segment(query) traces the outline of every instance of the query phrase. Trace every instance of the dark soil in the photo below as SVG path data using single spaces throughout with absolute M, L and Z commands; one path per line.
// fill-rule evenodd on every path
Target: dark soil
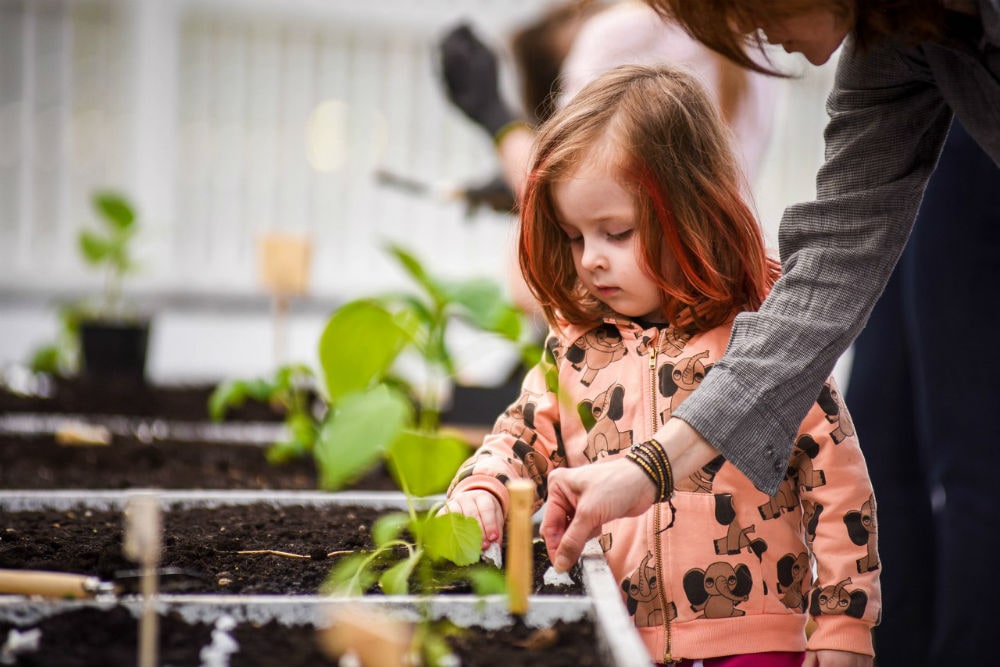
M 217 385 L 213 383 L 158 385 L 105 379 L 98 382 L 84 379 L 43 376 L 41 391 L 21 393 L 0 385 L 0 413 L 29 413 L 95 415 L 121 415 L 131 417 L 144 417 L 175 421 L 209 421 L 208 400 Z M 441 417 L 447 422 L 468 425 L 492 426 L 498 416 L 520 394 L 520 385 L 525 369 L 517 368 L 501 386 L 491 387 L 456 386 L 451 404 Z M 241 406 L 228 409 L 225 418 L 226 422 L 281 422 L 285 416 L 281 407 L 249 399 Z M 319 408 L 323 407 L 318 395 L 313 394 L 311 401 Z
M 313 507 L 261 504 L 175 509 L 163 513 L 163 548 L 160 566 L 181 568 L 193 575 L 163 578 L 161 585 L 164 592 L 227 594 L 316 594 L 338 556 L 328 554 L 373 548 L 369 529 L 381 512 L 368 507 Z M 121 512 L 78 508 L 71 511 L 0 511 L 0 568 L 46 570 L 94 575 L 106 581 L 114 581 L 117 573 L 135 568 L 122 553 L 123 522 Z M 582 589 L 580 571 L 574 570 L 574 589 L 545 587 L 541 579 L 549 564 L 543 544 L 538 540 L 535 551 L 535 593 L 579 593 Z M 269 554 L 242 554 L 238 551 L 277 551 L 306 557 L 298 558 Z M 469 592 L 468 585 L 458 584 L 450 592 Z
M 98 384 L 81 379 L 52 377 L 42 394 L 21 394 L 0 387 L 0 413 L 55 413 L 120 415 L 184 421 L 207 421 L 209 417 L 207 409 L 208 400 L 216 385 L 211 383 L 160 386 L 123 381 L 103 381 Z M 229 412 L 225 419 L 233 421 L 282 421 L 283 413 L 267 404 L 249 400 L 244 405 Z
M 268 405 L 251 402 L 227 416 L 228 429 L 220 440 L 218 427 L 208 421 L 206 405 L 214 385 L 169 386 L 91 385 L 79 380 L 55 379 L 50 397 L 18 394 L 0 387 L 0 417 L 28 419 L 28 424 L 0 425 L 0 488 L 37 489 L 121 489 L 139 487 L 174 489 L 261 489 L 302 490 L 318 488 L 316 464 L 311 456 L 274 466 L 266 460 L 267 438 L 274 437 L 282 416 Z M 475 422 L 485 418 L 485 403 L 491 410 L 498 399 L 498 390 L 463 388 L 460 402 L 463 418 L 446 422 L 449 426 L 458 426 L 470 443 L 478 444 L 490 427 Z M 111 427 L 112 445 L 59 445 L 52 432 L 57 427 L 48 421 L 71 415 L 86 422 Z M 352 490 L 398 490 L 396 485 L 381 465 L 347 487 Z
M 266 446 L 249 443 L 167 440 L 152 439 L 146 443 L 136 437 L 114 435 L 110 446 L 90 445 L 60 446 L 53 435 L 0 433 L 0 489 L 123 489 L 137 487 L 153 487 L 167 489 L 315 490 L 318 486 L 315 459 L 308 457 L 280 464 L 270 464 L 266 458 Z M 350 485 L 352 489 L 379 490 L 399 490 L 382 466 Z
M 19 655 L 13 664 L 22 667 L 133 667 L 136 663 L 138 623 L 129 611 L 119 607 L 106 611 L 87 609 L 67 612 L 19 629 L 39 628 L 43 632 L 39 651 Z M 573 622 L 559 622 L 552 626 L 556 636 L 554 643 L 543 648 L 525 648 L 524 643 L 537 632 L 522 625 L 496 630 L 472 628 L 448 640 L 464 667 L 509 667 L 515 665 L 537 665 L 541 667 L 587 667 L 599 664 L 593 622 L 586 620 Z M 229 633 L 239 646 L 238 651 L 229 657 L 230 667 L 335 667 L 338 663 L 323 653 L 316 642 L 316 629 L 312 626 L 286 626 L 273 621 L 260 625 L 240 623 Z M 197 667 L 203 663 L 198 653 L 211 642 L 212 625 L 203 623 L 188 623 L 174 614 L 160 617 L 159 650 L 160 664 L 178 667 Z M 0 644 L 13 626 L 0 621 Z

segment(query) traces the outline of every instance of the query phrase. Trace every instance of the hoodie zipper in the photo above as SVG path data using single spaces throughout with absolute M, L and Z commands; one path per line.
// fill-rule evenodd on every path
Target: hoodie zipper
M 671 653 L 671 631 L 668 610 L 668 603 L 664 588 L 664 567 L 662 550 L 661 529 L 662 522 L 661 509 L 662 503 L 655 503 L 654 508 L 654 545 L 658 587 L 658 594 L 663 616 L 663 623 L 665 631 L 665 649 L 663 661 L 667 666 L 674 663 Z M 656 374 L 656 360 L 659 337 L 664 333 L 659 330 L 656 337 L 650 341 L 649 369 L 650 385 L 651 423 L 650 438 L 657 430 L 657 397 Z

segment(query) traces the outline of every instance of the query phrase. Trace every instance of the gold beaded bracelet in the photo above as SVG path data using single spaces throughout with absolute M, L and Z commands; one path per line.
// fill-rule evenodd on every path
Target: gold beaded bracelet
M 656 487 L 657 491 L 656 502 L 664 502 L 668 501 L 673 491 L 674 485 L 673 473 L 669 461 L 661 444 L 655 438 L 632 446 L 625 458 L 640 466 Z

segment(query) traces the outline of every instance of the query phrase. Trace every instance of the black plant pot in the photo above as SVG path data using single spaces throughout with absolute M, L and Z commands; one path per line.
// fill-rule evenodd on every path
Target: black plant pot
M 109 320 L 83 320 L 80 325 L 81 365 L 81 376 L 84 380 L 104 382 L 109 381 L 124 383 L 144 384 L 150 323 L 149 319 Z

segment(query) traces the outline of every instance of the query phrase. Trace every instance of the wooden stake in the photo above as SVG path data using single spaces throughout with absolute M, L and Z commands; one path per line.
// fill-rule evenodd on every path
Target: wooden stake
M 274 349 L 273 354 L 275 367 L 279 367 L 285 364 L 288 350 L 287 341 L 287 329 L 289 306 L 289 301 L 288 297 L 282 294 L 273 294 L 272 299 L 273 327 L 273 339 Z
M 139 563 L 142 571 L 140 584 L 143 601 L 139 636 L 138 667 L 156 667 L 157 659 L 158 618 L 156 608 L 158 582 L 156 573 L 161 551 L 161 519 L 159 498 L 153 494 L 140 494 L 129 498 L 126 508 L 126 522 L 124 540 L 124 550 L 126 557 Z
M 287 325 L 290 297 L 304 295 L 308 289 L 312 250 L 312 241 L 308 235 L 285 232 L 270 231 L 262 235 L 258 241 L 258 271 L 260 282 L 271 295 L 274 324 L 274 362 L 277 367 L 285 363 L 287 348 Z
M 527 613 L 529 596 L 531 591 L 533 579 L 533 563 L 531 511 L 535 493 L 535 484 L 528 480 L 520 479 L 511 481 L 507 484 L 510 496 L 507 524 L 506 578 L 507 582 L 509 611 L 515 615 L 523 615 Z

